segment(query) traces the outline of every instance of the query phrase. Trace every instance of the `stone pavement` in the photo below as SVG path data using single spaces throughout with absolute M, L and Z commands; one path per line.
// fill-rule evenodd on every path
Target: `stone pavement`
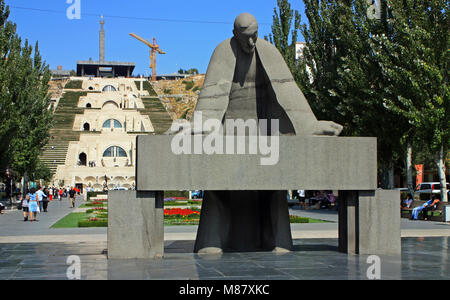
M 75 254 L 81 259 L 81 279 L 283 279 L 367 279 L 367 256 L 350 256 L 337 252 L 337 213 L 329 211 L 302 211 L 294 208 L 289 211 L 293 214 L 331 221 L 331 223 L 307 224 L 291 224 L 295 247 L 293 252 L 282 254 L 263 252 L 241 253 L 226 253 L 221 256 L 203 256 L 192 253 L 197 226 L 165 226 L 165 258 L 157 260 L 107 260 L 106 251 L 106 228 L 85 228 L 51 229 L 51 225 L 75 209 L 69 208 L 69 202 L 66 198 L 62 202 L 54 201 L 50 204 L 48 213 L 42 213 L 38 215 L 39 222 L 23 222 L 20 211 L 12 212 L 0 216 L 0 279 L 67 279 L 68 257 Z M 381 257 L 381 279 L 450 279 L 450 261 L 448 257 L 450 229 L 450 224 L 434 222 L 413 221 L 402 219 L 402 257 Z M 81 198 L 76 202 L 78 206 L 82 204 Z
M 170 280 L 200 279 L 205 280 L 273 280 L 308 279 L 312 280 L 339 279 L 366 279 L 371 263 L 367 263 L 367 256 L 352 256 L 337 252 L 337 239 L 303 239 L 294 241 L 295 249 L 291 253 L 279 254 L 268 252 L 234 253 L 226 253 L 220 256 L 209 255 L 203 256 L 192 253 L 193 241 L 166 241 L 166 253 L 164 259 L 148 260 L 108 260 L 105 254 L 106 242 L 78 243 L 34 243 L 0 244 L 0 279 L 11 279 L 15 280 L 32 279 L 46 280 L 51 279 L 67 279 L 67 272 L 70 265 L 69 256 L 76 255 L 80 260 L 80 278 L 90 280 L 117 279 L 147 279 Z M 449 237 L 435 237 L 431 238 L 402 238 L 402 257 L 380 257 L 380 279 L 450 279 L 450 262 L 448 257 Z

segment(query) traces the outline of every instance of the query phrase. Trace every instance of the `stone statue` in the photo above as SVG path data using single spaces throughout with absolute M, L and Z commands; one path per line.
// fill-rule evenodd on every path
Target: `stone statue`
M 265 119 L 279 119 L 279 132 L 283 135 L 339 135 L 342 130 L 342 126 L 333 122 L 317 120 L 304 96 L 294 80 L 282 56 L 274 46 L 262 39 L 258 39 L 258 23 L 252 14 L 244 13 L 236 18 L 233 31 L 234 37 L 223 42 L 216 48 L 209 64 L 204 84 L 195 111 L 201 111 L 203 120 L 214 119 L 224 122 L 228 119 L 258 120 Z M 224 251 L 288 251 L 292 249 L 292 244 L 286 191 L 205 191 L 200 220 L 194 251 L 201 253 L 220 253 Z

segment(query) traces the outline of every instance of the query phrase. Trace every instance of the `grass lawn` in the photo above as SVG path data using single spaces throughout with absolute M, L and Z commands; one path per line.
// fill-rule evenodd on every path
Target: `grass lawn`
M 302 217 L 290 215 L 290 221 L 291 225 L 293 223 L 330 223 L 330 221 L 328 221 L 317 219 Z
M 80 213 L 71 213 L 67 215 L 50 227 L 52 228 L 78 228 L 78 222 L 86 217 L 86 213 L 82 212 L 78 212 Z

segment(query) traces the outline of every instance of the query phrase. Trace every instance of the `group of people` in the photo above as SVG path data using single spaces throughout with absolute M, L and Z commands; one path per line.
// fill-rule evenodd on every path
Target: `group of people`
M 325 209 L 329 208 L 333 205 L 335 205 L 336 207 L 337 201 L 336 203 L 336 198 L 331 190 L 327 191 L 311 191 L 299 190 L 297 191 L 299 198 L 300 209 L 306 209 L 306 199 L 309 199 L 309 206 L 314 206 L 314 205 L 321 209 Z
M 20 205 L 23 212 L 24 221 L 28 221 L 29 218 L 31 222 L 32 221 L 36 221 L 37 213 L 40 212 L 48 212 L 48 206 L 49 202 L 58 199 L 62 202 L 62 198 L 69 195 L 71 208 L 75 208 L 75 198 L 77 193 L 80 193 L 74 188 L 66 189 L 62 189 L 42 187 L 36 188 L 31 188 L 25 195 L 19 194 Z

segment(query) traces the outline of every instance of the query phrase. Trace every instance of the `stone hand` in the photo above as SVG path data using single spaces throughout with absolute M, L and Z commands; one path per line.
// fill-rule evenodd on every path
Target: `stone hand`
M 343 126 L 331 121 L 318 121 L 314 128 L 313 135 L 320 135 L 337 136 L 342 132 L 343 128 Z

